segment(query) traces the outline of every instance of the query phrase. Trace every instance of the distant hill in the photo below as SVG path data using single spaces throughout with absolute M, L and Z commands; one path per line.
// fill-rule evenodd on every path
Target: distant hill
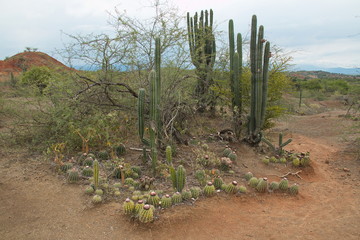
M 351 75 L 338 73 L 334 73 L 323 71 L 295 71 L 291 72 L 288 72 L 289 76 L 293 78 L 302 79 L 347 79 L 351 80 L 355 79 L 360 80 L 360 75 Z
M 42 52 L 23 52 L 13 56 L 2 61 L 0 59 L 0 81 L 6 81 L 10 78 L 11 72 L 15 76 L 17 76 L 28 69 L 35 66 L 45 66 L 50 68 L 54 68 L 64 70 L 73 70 L 54 58 Z
M 360 75 L 360 68 L 344 68 L 340 67 L 328 68 L 311 65 L 301 64 L 297 64 L 292 67 L 292 71 L 322 71 L 332 73 L 336 73 L 348 75 Z

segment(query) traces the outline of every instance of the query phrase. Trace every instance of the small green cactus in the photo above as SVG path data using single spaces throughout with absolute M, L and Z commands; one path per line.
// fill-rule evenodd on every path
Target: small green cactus
M 267 157 L 266 157 L 261 161 L 265 164 L 268 165 L 270 161 L 271 160 Z
M 172 150 L 171 146 L 167 146 L 166 149 L 166 160 L 168 165 L 172 165 Z
M 132 215 L 134 213 L 135 205 L 133 201 L 129 198 L 128 198 L 124 201 L 123 206 L 123 210 L 126 215 Z
M 69 183 L 73 183 L 78 182 L 80 178 L 79 175 L 78 171 L 74 168 L 68 171 L 68 181 Z
M 140 199 L 140 201 L 139 199 L 135 205 L 134 210 L 135 215 L 138 215 L 141 210 L 145 204 L 144 205 L 144 201 Z
M 197 170 L 195 173 L 195 177 L 198 181 L 201 186 L 204 186 L 206 184 L 207 176 L 205 172 L 205 170 L 201 169 L 203 170 Z
M 121 187 L 121 183 L 117 182 L 113 184 L 113 187 L 116 188 L 120 188 Z
M 221 190 L 225 191 L 228 185 L 224 183 L 223 185 L 222 183 Z
M 82 171 L 82 175 L 86 177 L 90 177 L 93 176 L 93 172 L 92 168 L 91 168 L 88 166 L 86 166 Z
M 173 205 L 178 204 L 182 202 L 182 197 L 181 193 L 177 192 L 173 194 L 172 199 L 172 203 L 175 204 Z
M 191 193 L 192 197 L 192 198 L 196 199 L 200 196 L 201 190 L 199 187 L 194 187 L 190 188 Z
M 135 182 L 133 178 L 126 178 L 124 182 L 125 185 L 134 185 Z
M 83 166 L 87 166 L 92 167 L 93 165 L 94 159 L 92 157 L 87 157 L 83 162 L 82 164 Z
M 102 197 L 99 195 L 94 195 L 92 199 L 92 202 L 95 204 L 101 203 L 102 201 Z
M 253 177 L 249 180 L 248 184 L 249 182 L 250 187 L 255 188 L 256 188 L 257 184 L 258 186 L 259 181 L 260 180 L 255 177 Z
M 237 188 L 237 183 L 238 185 L 237 181 L 232 181 L 230 184 L 229 183 L 225 189 L 225 192 L 229 194 L 234 194 L 236 193 L 238 189 Z
M 111 157 L 110 156 L 108 152 L 104 150 L 104 151 L 97 152 L 99 153 L 97 154 L 99 159 L 102 160 L 107 160 Z
M 87 194 L 91 194 L 94 193 L 95 190 L 94 189 L 92 186 L 88 186 L 85 190 L 86 195 Z
M 269 188 L 270 190 L 275 191 L 279 189 L 279 183 L 275 181 L 274 181 L 270 183 Z
M 116 196 L 117 197 L 121 195 L 121 192 L 119 190 L 115 190 L 114 192 L 114 196 Z
M 281 157 L 279 160 L 279 162 L 284 164 L 287 163 L 287 159 L 285 157 Z
M 247 188 L 244 186 L 239 186 L 238 189 L 239 192 L 242 193 L 246 193 L 247 192 Z
M 224 183 L 221 177 L 219 176 L 215 178 L 214 181 L 214 185 L 216 189 L 221 189 L 222 184 Z
M 172 206 L 172 199 L 170 195 L 168 194 L 164 195 L 161 199 L 161 207 L 166 208 L 168 208 Z
M 96 159 L 93 163 L 93 177 L 94 185 L 95 189 L 97 189 L 99 185 L 99 163 Z
M 228 148 L 228 147 L 224 149 L 223 153 L 223 157 L 228 157 L 232 152 L 231 148 Z
M 102 189 L 96 189 L 95 192 L 96 195 L 102 196 L 104 193 Z
M 179 166 L 178 167 L 176 173 L 176 189 L 178 192 L 182 192 L 183 189 L 185 185 L 186 181 L 186 172 L 185 168 L 181 165 Z
M 208 182 L 206 186 L 204 188 L 203 192 L 205 196 L 210 197 L 214 195 L 215 193 L 215 188 L 213 184 L 211 183 L 213 182 Z
M 300 165 L 304 167 L 311 165 L 310 164 L 310 157 L 308 156 L 304 156 L 300 161 Z
M 260 178 L 258 185 L 257 184 L 256 189 L 258 192 L 262 192 L 263 193 L 267 191 L 268 187 L 268 185 L 267 178 Z
M 300 162 L 299 158 L 294 158 L 292 162 L 293 166 L 298 167 L 300 166 Z
M 155 191 L 151 191 L 153 192 L 150 192 L 150 195 L 148 199 L 147 198 L 147 203 L 156 207 L 160 205 L 160 199 L 156 192 Z
M 235 152 L 232 152 L 228 155 L 228 159 L 229 157 L 231 161 L 236 162 L 237 158 L 237 156 Z
M 120 144 L 114 148 L 116 155 L 119 157 L 125 154 L 126 150 L 126 149 L 125 145 L 121 144 Z
M 275 156 L 271 156 L 273 157 L 270 157 L 269 161 L 273 163 L 277 163 L 278 161 L 278 160 Z
M 68 162 L 66 163 L 65 163 L 60 166 L 60 170 L 65 173 L 74 166 L 73 165 L 73 164 L 69 162 Z
M 250 172 L 247 172 L 244 177 L 245 177 L 246 181 L 249 181 L 253 176 L 254 175 Z
M 132 195 L 131 198 L 131 200 L 136 201 L 140 200 L 139 199 L 139 195 Z
M 284 191 L 282 192 L 286 192 L 288 189 L 288 182 L 287 178 L 284 178 L 280 181 L 279 186 L 279 190 Z
M 296 183 L 294 184 L 293 185 L 289 187 L 289 191 L 290 195 L 297 195 L 299 191 L 299 187 Z
M 192 195 L 190 191 L 189 190 L 185 190 L 187 191 L 184 191 L 181 193 L 182 197 L 183 200 L 186 201 L 191 199 Z
M 139 221 L 143 223 L 148 223 L 153 221 L 154 219 L 154 208 L 151 206 L 147 204 L 146 203 L 140 211 L 139 214 Z

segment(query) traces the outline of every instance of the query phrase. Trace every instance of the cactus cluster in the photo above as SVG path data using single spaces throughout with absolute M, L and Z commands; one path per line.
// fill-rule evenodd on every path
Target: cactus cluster
M 203 111 L 207 107 L 209 100 L 207 95 L 213 82 L 212 74 L 215 61 L 216 53 L 216 49 L 215 38 L 213 30 L 213 12 L 210 8 L 210 11 L 201 11 L 200 16 L 196 13 L 195 13 L 194 17 L 190 17 L 190 13 L 187 13 L 187 23 L 189 46 L 191 58 L 192 62 L 196 69 L 196 73 L 198 77 L 198 80 L 196 88 L 195 93 L 198 99 L 198 106 L 200 111 Z M 213 102 L 210 98 L 210 103 Z
M 185 185 L 186 181 L 186 172 L 185 168 L 181 165 L 179 165 L 176 171 L 175 171 L 174 167 L 170 167 L 170 175 L 172 182 L 173 188 L 179 192 L 183 192 L 182 191 Z
M 147 176 L 142 176 L 139 180 L 139 188 L 142 190 L 149 190 L 153 185 L 154 180 L 155 182 L 155 178 Z
M 281 133 L 279 133 L 279 141 L 278 139 L 279 146 L 276 148 L 274 144 L 273 144 L 268 140 L 264 137 L 261 138 L 261 142 L 262 141 L 267 144 L 274 153 L 280 155 L 280 156 L 283 155 L 284 152 L 283 147 L 284 147 L 290 143 L 292 142 L 292 140 L 291 138 L 284 142 L 283 141 L 283 134 Z
M 248 142 L 252 144 L 257 144 L 261 141 L 262 135 L 261 131 L 265 121 L 266 104 L 267 100 L 268 76 L 269 60 L 271 55 L 270 50 L 270 43 L 264 39 L 264 28 L 261 24 L 257 33 L 257 18 L 255 14 L 252 17 L 251 29 L 250 48 L 251 84 L 251 101 L 250 114 L 248 126 Z M 264 47 L 264 42 L 265 44 L 265 50 Z
M 160 97 L 161 93 L 160 64 L 161 63 L 160 44 L 160 39 L 156 37 L 155 42 L 155 70 L 152 70 L 149 75 L 150 89 L 150 124 L 149 128 L 150 140 L 144 139 L 145 105 L 145 89 L 139 89 L 138 100 L 138 128 L 140 139 L 144 145 L 144 159 L 146 159 L 146 151 L 145 146 L 149 146 L 151 153 L 151 158 L 153 174 L 155 175 L 158 162 L 158 142 L 161 137 L 160 131 L 161 127 L 160 113 L 161 109 L 160 105 L 161 105 Z

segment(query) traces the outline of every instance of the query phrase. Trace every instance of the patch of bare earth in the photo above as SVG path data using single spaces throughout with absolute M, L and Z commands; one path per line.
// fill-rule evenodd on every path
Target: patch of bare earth
M 305 169 L 300 174 L 302 179 L 289 175 L 290 182 L 297 182 L 300 186 L 300 194 L 295 197 L 280 193 L 261 194 L 252 192 L 245 195 L 237 196 L 221 195 L 206 199 L 201 199 L 194 204 L 178 206 L 162 212 L 158 220 L 148 225 L 140 225 L 122 214 L 120 202 L 111 202 L 94 207 L 89 202 L 89 197 L 83 194 L 84 185 L 68 185 L 56 173 L 51 170 L 49 162 L 36 160 L 25 151 L 3 149 L 0 155 L 0 239 L 182 239 L 354 239 L 360 239 L 360 193 L 359 189 L 360 164 L 355 155 L 345 149 L 351 144 L 351 134 L 346 132 L 351 122 L 338 117 L 343 111 L 334 111 L 310 116 L 294 116 L 278 124 L 276 130 L 285 132 L 287 137 L 293 137 L 293 142 L 285 148 L 300 151 L 311 151 L 312 167 Z M 266 166 L 259 161 L 257 154 L 243 145 L 234 145 L 240 158 L 239 174 L 250 170 L 260 177 L 268 177 L 272 180 L 280 180 L 276 175 L 285 174 L 290 170 L 295 173 L 298 169 L 274 165 Z M 235 179 L 242 179 L 239 175 Z

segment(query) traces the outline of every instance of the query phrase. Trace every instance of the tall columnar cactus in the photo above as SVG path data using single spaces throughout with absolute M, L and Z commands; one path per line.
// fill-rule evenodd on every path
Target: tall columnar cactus
M 96 159 L 93 163 L 93 168 L 94 188 L 97 189 L 99 185 L 99 163 Z
M 173 187 L 176 190 L 181 193 L 185 185 L 186 181 L 186 172 L 185 168 L 181 165 L 177 168 L 176 172 L 175 169 L 172 167 L 170 167 L 170 176 L 172 181 Z
M 168 165 L 172 165 L 172 150 L 171 146 L 167 146 L 166 149 L 166 160 Z
M 277 148 L 268 140 L 264 137 L 261 138 L 261 142 L 262 141 L 268 145 L 272 151 L 273 151 L 277 154 L 282 155 L 283 153 L 283 147 L 284 147 L 290 143 L 292 142 L 292 140 L 291 138 L 284 142 L 283 141 L 283 134 L 281 133 L 279 133 L 279 147 Z
M 191 58 L 192 62 L 196 69 L 196 73 L 198 77 L 198 81 L 195 93 L 198 97 L 200 110 L 204 110 L 204 109 L 208 104 L 206 99 L 211 85 L 213 84 L 212 73 L 216 55 L 216 49 L 215 38 L 213 30 L 213 12 L 210 8 L 210 11 L 201 11 L 200 16 L 198 16 L 198 13 L 195 13 L 194 17 L 190 17 L 190 13 L 187 13 L 187 24 L 189 45 Z
M 251 103 L 250 116 L 248 126 L 248 141 L 252 144 L 258 144 L 261 140 L 262 135 L 261 130 L 263 126 L 265 121 L 265 117 L 267 97 L 268 75 L 269 61 L 271 53 L 270 52 L 270 43 L 264 39 L 264 27 L 261 25 L 257 34 L 257 20 L 256 15 L 253 15 L 252 20 L 251 29 L 250 52 L 251 76 Z M 265 44 L 265 51 L 264 48 L 264 42 Z
M 233 20 L 229 20 L 229 44 L 230 66 L 230 86 L 232 94 L 232 106 L 234 122 L 234 127 L 236 136 L 239 140 L 240 136 L 241 130 L 242 99 L 241 74 L 242 76 L 242 37 L 240 33 L 237 34 L 236 45 L 237 51 L 235 51 L 235 47 L 234 28 Z
M 138 126 L 139 136 L 141 140 L 144 145 L 144 149 L 143 153 L 144 155 L 144 159 L 146 159 L 146 151 L 145 146 L 150 146 L 153 173 L 155 174 L 157 165 L 157 148 L 159 144 L 161 136 L 160 129 L 161 129 L 160 106 L 161 85 L 160 70 L 161 66 L 160 64 L 161 60 L 160 47 L 160 39 L 156 37 L 155 46 L 155 70 L 152 70 L 149 75 L 150 89 L 150 125 L 149 127 L 150 141 L 144 138 L 144 125 L 145 93 L 144 89 L 139 89 L 138 102 Z

